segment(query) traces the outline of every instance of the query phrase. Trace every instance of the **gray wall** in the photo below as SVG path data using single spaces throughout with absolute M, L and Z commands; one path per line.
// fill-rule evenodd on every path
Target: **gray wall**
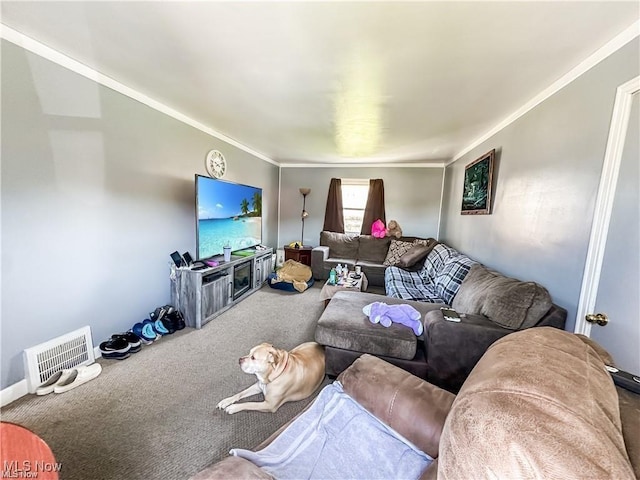
M 24 379 L 22 350 L 85 325 L 91 325 L 95 344 L 145 318 L 155 307 L 169 302 L 168 254 L 174 250 L 195 252 L 194 173 L 205 174 L 204 157 L 212 147 L 224 152 L 228 162 L 227 180 L 263 187 L 264 214 L 263 243 L 275 247 L 277 234 L 278 167 L 264 161 L 85 78 L 4 41 L 2 45 L 2 164 L 1 168 L 2 242 L 2 341 L 0 389 Z
M 556 303 L 568 309 L 567 330 L 573 331 L 595 203 L 608 134 L 616 88 L 639 73 L 639 43 L 636 39 L 451 165 L 446 168 L 441 233 L 442 240 L 477 260 L 506 274 L 520 279 L 537 281 L 548 288 Z M 493 148 L 497 148 L 497 165 L 494 184 L 495 201 L 492 215 L 464 216 L 460 214 L 464 166 Z
M 305 222 L 304 241 L 305 245 L 317 246 L 324 221 L 324 216 L 330 179 L 335 178 L 363 179 L 378 178 L 384 179 L 386 214 L 387 221 L 396 220 L 406 235 L 426 237 L 437 237 L 442 184 L 443 168 L 408 167 L 341 167 L 299 168 L 281 168 L 280 247 L 300 239 L 301 225 L 302 196 L 299 192 L 299 187 L 310 187 L 312 192 L 307 196 L 306 206 L 309 216 Z

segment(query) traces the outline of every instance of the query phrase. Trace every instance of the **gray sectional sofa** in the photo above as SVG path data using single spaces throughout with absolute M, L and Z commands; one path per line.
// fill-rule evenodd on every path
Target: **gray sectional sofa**
M 320 236 L 320 245 L 312 250 L 311 266 L 314 279 L 319 280 L 327 280 L 330 270 L 339 264 L 346 265 L 351 269 L 356 265 L 360 265 L 368 280 L 369 285 L 378 286 L 384 286 L 386 265 L 384 263 L 387 258 L 391 246 L 402 243 L 415 246 L 415 254 L 420 257 L 415 264 L 410 265 L 413 269 L 421 267 L 424 258 L 430 249 L 438 243 L 433 237 L 427 239 L 416 237 L 401 237 L 397 239 L 386 237 L 381 239 L 368 235 L 352 235 L 340 233 L 323 231 Z M 406 254 L 405 260 L 411 256 Z
M 422 264 L 411 269 L 381 264 L 375 267 L 384 272 L 384 282 L 387 300 L 382 296 L 355 292 L 334 298 L 340 305 L 331 302 L 318 323 L 315 340 L 326 346 L 327 374 L 338 375 L 362 353 L 373 353 L 445 389 L 456 392 L 489 346 L 497 340 L 513 332 L 533 327 L 550 326 L 564 330 L 567 313 L 565 309 L 554 304 L 548 291 L 541 285 L 507 277 L 486 267 L 443 243 L 437 243 L 431 247 Z M 392 325 L 389 332 L 376 331 L 383 327 L 372 325 L 362 311 L 364 304 L 382 300 L 388 304 L 407 303 L 415 307 L 423 316 L 424 333 L 419 338 L 409 335 L 415 343 L 415 356 L 398 356 L 395 352 L 400 341 L 390 334 L 396 329 L 407 330 L 403 325 Z M 352 252 L 342 251 L 334 246 L 322 248 L 323 253 L 336 252 L 335 263 L 348 263 L 347 254 L 357 257 L 360 237 L 349 241 Z M 460 322 L 452 322 L 445 319 L 440 309 L 442 305 L 452 306 L 462 317 Z M 365 342 L 356 334 L 362 330 L 368 331 Z M 338 239 L 327 235 L 324 240 L 330 243 Z M 377 341 L 376 349 L 371 348 L 371 341 Z M 324 260 L 331 265 L 330 257 Z M 366 249 L 368 238 L 363 243 Z

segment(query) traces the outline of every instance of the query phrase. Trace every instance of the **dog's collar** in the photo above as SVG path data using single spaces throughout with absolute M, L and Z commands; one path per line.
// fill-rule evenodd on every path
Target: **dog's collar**
M 277 374 L 275 378 L 270 378 L 270 376 L 266 377 L 264 383 L 266 384 L 270 383 L 278 378 L 286 369 L 288 364 L 289 356 L 289 352 L 285 350 L 285 356 L 284 367 L 278 372 L 276 372 Z

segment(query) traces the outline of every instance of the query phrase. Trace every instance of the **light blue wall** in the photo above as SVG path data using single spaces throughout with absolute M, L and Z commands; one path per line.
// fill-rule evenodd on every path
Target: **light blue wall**
M 194 173 L 206 174 L 203 161 L 210 148 L 224 152 L 229 166 L 225 179 L 263 188 L 264 213 L 263 242 L 275 248 L 277 232 L 278 167 L 264 161 L 3 40 L 2 45 L 2 125 L 1 152 L 2 258 L 1 389 L 24 379 L 22 350 L 89 324 L 96 344 L 144 319 L 155 307 L 170 302 L 168 270 L 169 253 L 175 250 L 195 252 Z
M 573 331 L 594 209 L 617 86 L 638 75 L 640 54 L 637 38 L 523 116 L 446 168 L 441 236 L 444 241 L 477 260 L 508 275 L 525 280 L 537 281 L 549 289 L 555 302 L 568 310 L 567 330 Z M 460 214 L 464 166 L 493 148 L 497 149 L 497 163 L 494 186 L 495 200 L 492 215 L 470 216 Z

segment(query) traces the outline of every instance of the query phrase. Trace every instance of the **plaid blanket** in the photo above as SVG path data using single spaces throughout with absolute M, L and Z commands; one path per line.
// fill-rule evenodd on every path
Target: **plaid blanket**
M 396 298 L 434 303 L 451 304 L 470 268 L 476 262 L 465 255 L 459 253 L 454 249 L 443 244 L 438 244 L 428 255 L 423 268 L 418 272 L 410 272 L 395 266 L 388 267 L 385 272 L 385 289 L 387 295 Z
M 434 285 L 425 283 L 421 277 L 419 272 L 413 272 L 407 271 L 395 266 L 390 266 L 385 271 L 385 285 L 386 295 L 395 298 L 420 301 L 432 303 L 446 303 L 436 293 Z

